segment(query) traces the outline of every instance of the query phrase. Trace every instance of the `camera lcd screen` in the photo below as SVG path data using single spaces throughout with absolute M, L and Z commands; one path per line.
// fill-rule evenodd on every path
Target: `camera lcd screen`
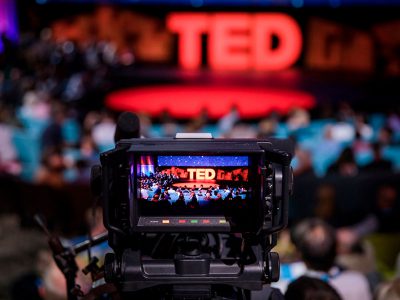
M 221 215 L 229 217 L 233 215 L 244 214 L 253 206 L 254 194 L 252 172 L 251 156 L 235 156 L 231 155 L 219 156 L 210 155 L 206 156 L 196 155 L 139 155 L 131 166 L 131 177 L 135 183 L 136 197 L 141 216 L 216 216 Z

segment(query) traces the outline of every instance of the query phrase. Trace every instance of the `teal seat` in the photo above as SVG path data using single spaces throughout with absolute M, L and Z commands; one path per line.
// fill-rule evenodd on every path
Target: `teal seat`
M 29 181 L 33 180 L 35 174 L 40 164 L 41 155 L 40 150 L 40 138 L 32 135 L 27 131 L 19 129 L 15 129 L 13 133 L 12 140 L 17 152 L 20 161 L 22 165 L 22 173 L 21 175 L 22 179 Z

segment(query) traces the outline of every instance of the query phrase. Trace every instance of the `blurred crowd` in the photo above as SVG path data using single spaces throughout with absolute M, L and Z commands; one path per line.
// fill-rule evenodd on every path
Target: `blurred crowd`
M 0 163 L 0 171 L 18 176 L 25 180 L 58 185 L 66 182 L 87 181 L 88 169 L 97 159 L 99 152 L 112 148 L 116 113 L 106 110 L 103 105 L 104 96 L 112 89 L 112 78 L 108 76 L 111 70 L 121 68 L 134 62 L 133 54 L 118 53 L 111 42 L 93 40 L 78 44 L 71 41 L 53 41 L 50 29 L 43 29 L 38 39 L 28 35 L 22 36 L 18 45 L 14 44 L 3 35 L 4 52 L 0 56 Z M 363 171 L 396 171 L 400 169 L 400 108 L 394 104 L 392 111 L 369 113 L 356 110 L 346 101 L 334 105 L 328 104 L 319 105 L 311 112 L 295 107 L 285 116 L 272 113 L 258 120 L 241 120 L 239 111 L 234 107 L 219 120 L 209 120 L 206 108 L 202 110 L 197 118 L 184 122 L 178 122 L 170 117 L 167 109 L 156 119 L 144 113 L 139 113 L 143 137 L 173 136 L 177 132 L 211 132 L 216 137 L 266 138 L 271 136 L 291 138 L 297 142 L 296 155 L 293 164 L 296 174 L 312 171 L 319 177 L 331 173 L 338 173 L 344 176 L 355 176 Z
M 47 185 L 57 189 L 76 183 L 88 185 L 91 166 L 97 163 L 101 152 L 113 148 L 117 113 L 105 109 L 102 104 L 103 96 L 112 89 L 112 80 L 109 76 L 110 71 L 132 64 L 135 57 L 130 53 L 117 53 L 113 44 L 106 41 L 89 41 L 79 45 L 71 41 L 53 41 L 50 29 L 44 29 L 38 38 L 28 34 L 22 36 L 18 45 L 14 44 L 3 35 L 4 52 L 0 55 L 0 179 L 8 176 L 27 182 Z M 367 113 L 354 108 L 349 101 L 336 104 L 318 105 L 312 112 L 294 107 L 287 115 L 272 113 L 258 120 L 243 120 L 235 106 L 219 120 L 210 120 L 205 109 L 197 118 L 183 122 L 170 117 L 167 110 L 157 118 L 138 112 L 143 137 L 173 136 L 178 132 L 210 132 L 216 137 L 243 138 L 258 138 L 279 137 L 293 139 L 296 145 L 293 167 L 296 178 L 304 176 L 347 178 L 354 178 L 363 174 L 396 174 L 400 169 L 400 110 L 396 103 L 390 111 Z M 322 186 L 318 191 L 320 198 L 324 199 L 310 216 L 314 215 L 320 218 L 302 222 L 281 234 L 279 249 L 283 258 L 282 279 L 277 285 L 287 293 L 287 299 L 300 299 L 301 290 L 309 289 L 309 293 L 323 297 L 302 299 L 371 299 L 376 292 L 376 299 L 400 299 L 399 280 L 389 281 L 381 285 L 385 280 L 395 278 L 395 273 L 381 274 L 372 245 L 382 243 L 366 236 L 378 231 L 398 235 L 394 239 L 391 235 L 385 242 L 396 244 L 399 232 L 399 193 L 398 185 L 385 184 L 379 188 L 376 198 L 377 209 L 346 227 L 339 226 L 329 218 L 333 204 L 330 200 L 335 192 L 330 185 Z M 1 226 L 16 228 L 6 220 Z M 39 258 L 37 263 L 42 271 L 44 262 Z

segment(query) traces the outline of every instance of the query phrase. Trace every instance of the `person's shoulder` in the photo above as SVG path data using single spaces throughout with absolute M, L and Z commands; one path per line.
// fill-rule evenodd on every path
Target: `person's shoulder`
M 357 290 L 361 293 L 366 292 L 364 293 L 369 294 L 369 284 L 367 279 L 366 276 L 361 273 L 357 271 L 349 270 L 343 270 L 345 271 L 341 271 L 339 275 L 331 279 L 331 283 L 332 282 L 334 286 L 340 286 L 342 289 L 345 286 L 351 287 L 351 289 L 355 291 Z
M 343 299 L 350 300 L 356 300 L 363 299 L 368 300 L 372 299 L 370 288 L 366 277 L 361 273 L 356 271 L 346 270 L 345 271 L 341 271 L 338 275 L 330 279 L 329 282 L 338 292 L 342 297 Z
M 332 278 L 332 281 L 342 282 L 346 282 L 350 284 L 361 285 L 368 285 L 368 282 L 366 276 L 361 273 L 357 271 L 351 270 L 341 270 L 340 273 Z

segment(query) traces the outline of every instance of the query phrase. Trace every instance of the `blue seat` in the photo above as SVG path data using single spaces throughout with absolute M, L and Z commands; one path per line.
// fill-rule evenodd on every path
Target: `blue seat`
M 392 161 L 394 169 L 398 171 L 400 171 L 400 146 L 387 146 L 382 149 L 382 155 L 384 158 L 389 160 Z
M 23 130 L 19 129 L 15 129 L 13 133 L 12 140 L 17 152 L 20 161 L 22 165 L 22 172 L 21 176 L 23 180 L 32 181 L 37 170 L 40 164 L 41 155 L 40 150 L 40 141 L 39 137 L 33 135 L 28 131 Z
M 63 137 L 66 142 L 70 144 L 78 144 L 80 140 L 80 127 L 77 121 L 73 119 L 68 119 L 63 123 L 62 127 L 62 131 Z

